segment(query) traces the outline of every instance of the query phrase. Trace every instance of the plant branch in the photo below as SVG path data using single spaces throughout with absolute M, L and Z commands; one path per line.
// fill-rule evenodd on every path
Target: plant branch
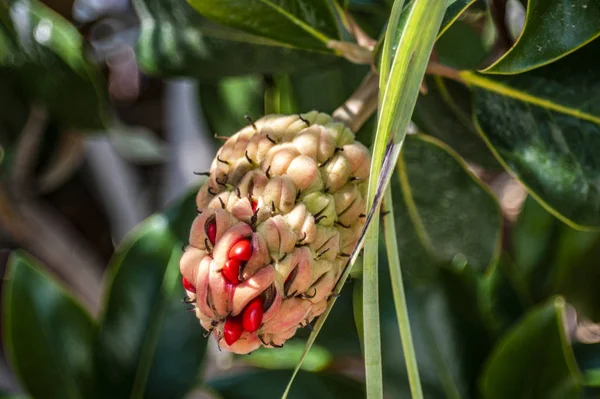
M 16 152 L 14 166 L 8 183 L 0 185 L 0 220 L 12 237 L 42 261 L 46 263 L 72 287 L 83 301 L 87 308 L 94 312 L 98 310 L 100 295 L 101 263 L 79 236 L 55 211 L 36 200 L 33 196 L 31 183 L 38 152 L 43 136 L 47 119 L 46 110 L 35 105 L 31 110 L 20 137 Z
M 378 99 L 378 76 L 371 71 L 364 79 L 361 84 L 348 100 L 334 111 L 332 115 L 335 120 L 345 123 L 355 134 L 362 126 L 377 109 Z

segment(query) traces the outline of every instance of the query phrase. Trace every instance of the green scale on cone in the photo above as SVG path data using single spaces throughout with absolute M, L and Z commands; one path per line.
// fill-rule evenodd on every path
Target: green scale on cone
M 191 228 L 189 245 L 181 260 L 180 267 L 189 302 L 194 304 L 196 314 L 202 326 L 216 337 L 221 348 L 240 354 L 248 353 L 261 347 L 280 347 L 300 329 L 322 313 L 364 226 L 365 202 L 370 160 L 369 149 L 356 141 L 353 133 L 344 125 L 333 120 L 331 116 L 314 111 L 299 115 L 268 115 L 247 126 L 229 138 L 219 150 L 211 166 L 209 181 L 200 189 L 196 200 L 199 213 Z

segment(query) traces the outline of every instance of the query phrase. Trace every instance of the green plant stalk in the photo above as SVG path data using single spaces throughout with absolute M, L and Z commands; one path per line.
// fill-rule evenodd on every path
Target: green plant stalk
M 440 0 L 416 0 L 409 5 L 410 9 L 406 18 L 398 19 L 397 23 L 403 26 L 389 24 L 386 38 L 399 37 L 389 75 L 385 73 L 380 74 L 380 88 L 385 86 L 379 114 L 372 161 L 367 204 L 370 209 L 375 200 L 378 176 L 381 174 L 385 148 L 391 141 L 402 144 L 411 118 L 428 61 L 448 3 Z M 383 391 L 381 357 L 381 345 L 378 298 L 378 255 L 379 221 L 376 217 L 368 228 L 365 245 L 363 281 L 364 287 L 363 301 L 366 389 L 368 398 L 383 398 Z M 393 7 L 398 7 L 402 1 L 397 1 Z M 411 369 L 411 375 L 419 372 Z M 397 8 L 392 14 L 398 13 Z M 400 34 L 395 34 L 399 28 Z
M 386 244 L 390 275 L 396 313 L 404 356 L 407 369 L 408 377 L 412 398 L 419 399 L 423 399 L 423 394 L 419 374 L 417 360 L 412 338 L 406 298 L 404 290 L 400 259 L 397 244 L 397 239 L 391 190 L 389 186 L 385 193 L 383 205 L 387 213 L 383 220 L 384 230 L 384 236 Z

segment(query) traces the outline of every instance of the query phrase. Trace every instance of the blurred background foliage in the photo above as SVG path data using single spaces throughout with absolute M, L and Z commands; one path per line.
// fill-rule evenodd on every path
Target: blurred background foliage
M 389 0 L 289 1 L 287 13 L 312 29 L 301 29 L 261 1 L 245 1 L 177 0 L 0 0 L 0 257 L 3 270 L 0 398 L 273 398 L 281 396 L 311 331 L 304 330 L 281 350 L 260 350 L 246 357 L 221 353 L 184 306 L 178 263 L 195 212 L 194 195 L 202 179 L 192 173 L 206 171 L 222 136 L 228 136 L 247 124 L 244 114 L 256 119 L 267 113 L 334 112 L 355 90 L 375 65 L 351 63 L 326 44 L 330 40 L 353 41 L 348 16 L 369 36 L 380 41 L 392 6 Z M 432 64 L 415 109 L 411 134 L 407 138 L 392 181 L 394 213 L 420 375 L 426 398 L 600 398 L 600 300 L 597 287 L 600 282 L 600 191 L 598 187 L 600 135 L 599 68 L 600 5 L 597 1 L 519 0 L 456 0 L 448 9 L 432 57 Z M 364 398 L 364 377 L 360 323 L 354 324 L 353 287 L 362 276 L 357 266 L 296 379 L 290 398 Z M 390 398 L 410 397 L 392 296 L 385 249 L 382 242 L 379 267 L 384 386 Z M 372 143 L 375 120 L 371 116 L 356 136 L 368 146 Z

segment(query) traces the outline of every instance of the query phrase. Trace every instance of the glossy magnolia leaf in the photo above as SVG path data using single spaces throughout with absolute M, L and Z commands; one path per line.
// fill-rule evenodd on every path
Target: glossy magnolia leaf
M 120 247 L 110 265 L 104 313 L 100 318 L 96 358 L 98 388 L 100 395 L 113 398 L 163 398 L 167 397 L 180 398 L 194 385 L 207 343 L 195 318 L 187 312 L 180 299 L 184 296 L 178 264 L 181 253 L 181 242 L 175 239 L 167 219 L 160 214 L 149 218 L 133 232 Z
M 452 262 L 467 263 L 476 270 L 482 272 L 498 260 L 501 240 L 501 221 L 499 207 L 491 193 L 467 169 L 456 153 L 437 140 L 425 135 L 408 135 L 397 166 L 397 181 L 394 189 L 396 226 L 400 233 L 398 242 L 402 268 L 408 278 L 426 279 L 435 273 L 435 264 Z
M 76 28 L 56 13 L 37 0 L 15 0 L 0 3 L 0 67 L 8 71 L 17 83 L 19 90 L 29 101 L 41 103 L 48 108 L 50 115 L 65 126 L 74 128 L 99 129 L 106 125 L 107 95 L 100 70 L 86 59 L 83 46 L 83 41 Z
M 4 346 L 7 350 L 12 368 L 18 375 L 23 387 L 35 398 L 62 399 L 67 398 L 80 399 L 91 397 L 90 382 L 92 367 L 92 344 L 94 329 L 94 323 L 89 315 L 74 298 L 69 295 L 53 278 L 44 272 L 33 258 L 21 251 L 14 252 L 9 263 L 9 273 L 4 286 L 3 310 L 4 320 Z
M 461 74 L 474 90 L 474 103 L 476 123 L 488 144 L 500 161 L 507 168 L 528 187 L 530 193 L 563 221 L 574 225 L 600 227 L 600 188 L 598 181 L 600 166 L 596 161 L 597 149 L 600 145 L 600 102 L 594 100 L 600 88 L 600 74 L 595 61 L 600 56 L 600 40 L 596 40 L 568 57 L 544 67 L 523 74 L 511 76 L 484 76 L 468 72 Z
M 561 298 L 557 298 L 531 311 L 499 341 L 490 357 L 481 377 L 481 390 L 484 399 L 526 398 L 550 398 L 573 399 L 581 397 L 582 376 L 576 364 L 573 353 L 564 335 L 563 317 L 564 302 Z
M 284 47 L 279 42 L 213 23 L 205 19 L 183 0 L 134 0 L 135 9 L 141 21 L 141 29 L 136 51 L 141 67 L 150 74 L 165 76 L 191 76 L 211 81 L 219 77 L 260 73 L 274 73 L 300 70 L 309 66 L 324 64 L 337 60 L 335 56 Z
M 594 39 L 600 35 L 600 2 L 593 0 L 589 1 L 555 0 L 528 0 L 527 5 L 527 12 L 524 29 L 512 48 L 492 65 L 482 71 L 488 73 L 514 74 L 527 71 L 544 65 L 563 57 Z
M 420 130 L 446 143 L 468 161 L 473 162 L 489 169 L 502 169 L 477 132 L 471 118 L 471 93 L 463 85 L 438 77 L 426 77 L 425 82 L 428 89 L 427 94 L 421 94 L 417 101 L 413 115 L 413 120 Z
M 285 389 L 289 378 L 290 372 L 286 370 L 258 370 L 235 376 L 208 381 L 208 385 L 217 392 L 222 399 L 253 399 L 278 398 Z M 310 399 L 314 398 L 325 399 L 335 399 L 339 398 L 350 399 L 361 399 L 365 397 L 365 392 L 362 384 L 343 375 L 326 372 L 313 373 L 304 371 L 300 371 L 296 377 L 296 383 L 288 395 L 288 399 Z
M 252 34 L 266 37 L 284 44 L 306 49 L 328 51 L 327 43 L 331 40 L 339 40 L 340 36 L 337 28 L 332 1 L 327 0 L 188 0 L 191 5 L 201 14 L 216 22 L 246 31 Z

